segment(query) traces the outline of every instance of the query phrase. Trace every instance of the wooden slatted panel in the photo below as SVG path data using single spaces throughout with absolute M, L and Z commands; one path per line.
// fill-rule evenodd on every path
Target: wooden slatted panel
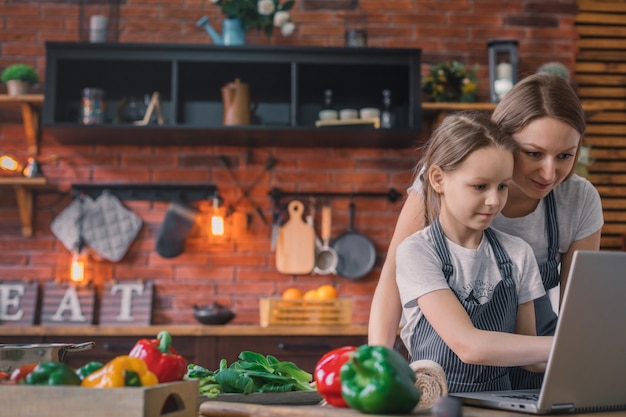
M 0 282 L 0 293 L 4 293 L 2 298 L 0 298 L 0 325 L 11 326 L 20 326 L 36 324 L 36 317 L 39 292 L 39 284 L 36 282 L 12 281 Z M 2 304 L 3 300 L 7 302 L 6 306 Z
M 66 285 L 60 285 L 51 281 L 45 283 L 43 297 L 41 316 L 41 324 L 49 326 L 76 325 L 90 325 L 94 324 L 94 314 L 96 290 L 92 286 L 77 288 Z
M 99 324 L 104 325 L 150 325 L 152 316 L 154 285 L 154 281 L 142 281 L 118 283 L 108 281 L 104 286 L 101 296 L 101 300 L 99 314 Z
M 624 249 L 624 236 L 626 232 L 626 2 L 622 0 L 578 0 L 579 12 L 576 18 L 576 26 L 579 37 L 579 51 L 576 59 L 575 76 L 579 94 L 583 102 L 601 104 L 606 110 L 595 115 L 589 119 L 585 142 L 592 147 L 591 156 L 595 162 L 589 167 L 589 178 L 599 191 L 603 201 L 605 224 L 602 235 L 601 248 L 607 250 L 617 250 Z

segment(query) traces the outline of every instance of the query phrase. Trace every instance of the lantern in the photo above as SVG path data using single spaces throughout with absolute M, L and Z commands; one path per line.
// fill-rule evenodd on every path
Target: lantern
M 517 51 L 519 42 L 517 40 L 505 39 L 498 40 L 492 38 L 488 43 L 489 72 L 490 90 L 490 101 L 497 104 L 511 88 L 515 85 L 518 80 L 518 56 Z

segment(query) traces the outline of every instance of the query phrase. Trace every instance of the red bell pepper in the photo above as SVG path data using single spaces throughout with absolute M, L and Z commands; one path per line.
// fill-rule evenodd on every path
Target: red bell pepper
M 29 373 L 31 373 L 35 368 L 38 364 L 36 363 L 32 363 L 30 364 L 26 364 L 19 367 L 13 370 L 9 378 L 11 381 L 15 381 L 19 383 L 27 377 Z
M 348 361 L 357 347 L 353 346 L 346 346 L 329 351 L 317 363 L 315 367 L 313 376 L 316 383 L 316 388 L 318 392 L 326 401 L 329 404 L 336 407 L 349 407 L 342 395 L 340 372 L 342 365 Z
M 187 362 L 185 358 L 177 353 L 177 352 L 171 345 L 171 335 L 166 331 L 162 331 L 157 334 L 157 339 L 142 339 L 137 342 L 130 352 L 129 356 L 143 359 L 146 363 L 149 370 L 157 376 L 159 383 L 171 382 L 182 380 L 187 370 Z

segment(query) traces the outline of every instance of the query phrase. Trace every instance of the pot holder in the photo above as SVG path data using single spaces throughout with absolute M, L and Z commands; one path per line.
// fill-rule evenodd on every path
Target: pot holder
M 53 233 L 63 244 L 68 251 L 72 251 L 78 242 L 80 233 L 81 211 L 81 204 L 83 205 L 82 210 L 82 216 L 85 217 L 92 209 L 95 204 L 94 200 L 87 196 L 81 196 L 74 199 L 71 204 L 66 207 L 61 213 L 54 218 L 51 224 L 51 229 Z
M 136 214 L 124 207 L 118 198 L 111 194 L 109 190 L 104 190 L 89 209 L 84 218 L 82 231 L 85 242 L 103 258 L 116 263 L 122 259 L 142 227 L 142 221 Z

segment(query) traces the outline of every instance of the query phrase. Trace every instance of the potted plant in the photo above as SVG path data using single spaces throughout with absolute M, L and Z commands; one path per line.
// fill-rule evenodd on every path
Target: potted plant
M 4 69 L 0 77 L 1 81 L 7 85 L 8 94 L 12 96 L 27 94 L 31 86 L 38 83 L 39 79 L 36 73 L 32 67 L 26 64 L 13 64 Z
M 279 28 L 282 36 L 289 36 L 294 32 L 295 26 L 288 11 L 293 8 L 295 0 L 287 0 L 281 3 L 282 0 L 209 0 L 214 4 L 220 7 L 225 18 L 222 23 L 223 32 L 221 36 L 208 24 L 208 17 L 204 17 L 198 21 L 197 25 L 205 28 L 214 42 L 218 44 L 245 44 L 245 33 L 253 29 L 264 32 L 267 37 L 271 37 L 275 28 Z M 234 37 L 238 40 L 232 42 L 227 40 Z M 229 33 L 233 31 L 237 33 Z
M 430 71 L 423 79 L 422 89 L 428 101 L 437 102 L 476 102 L 477 84 L 476 76 L 478 69 L 477 65 L 470 69 L 460 62 L 453 61 L 432 65 L 430 67 Z

